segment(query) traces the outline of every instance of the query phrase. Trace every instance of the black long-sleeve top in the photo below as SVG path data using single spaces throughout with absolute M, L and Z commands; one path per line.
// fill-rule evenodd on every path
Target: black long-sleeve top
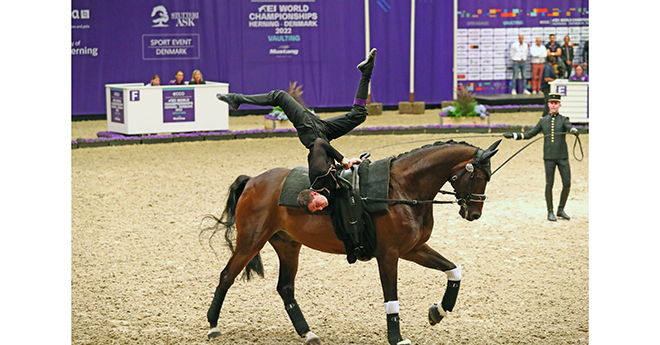
M 550 114 L 541 118 L 534 128 L 528 132 L 524 133 L 517 133 L 517 140 L 528 140 L 540 133 L 548 136 L 544 138 L 544 150 L 543 159 L 545 160 L 568 159 L 569 158 L 565 132 L 569 132 L 573 126 L 568 118 L 558 113 L 554 114 Z
M 567 45 L 563 45 L 561 46 L 562 52 L 561 57 L 565 62 L 567 61 L 571 61 L 571 63 L 574 59 L 574 47 L 571 45 L 565 46 Z
M 335 196 L 333 192 L 337 189 L 336 172 L 333 167 L 336 161 L 341 162 L 345 156 L 342 155 L 324 139 L 317 138 L 312 146 L 308 155 L 308 164 L 309 170 L 310 188 L 324 195 L 329 200 Z

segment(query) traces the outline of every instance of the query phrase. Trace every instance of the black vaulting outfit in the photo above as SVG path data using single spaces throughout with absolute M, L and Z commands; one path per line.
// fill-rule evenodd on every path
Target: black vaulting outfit
M 353 105 L 348 113 L 324 120 L 313 114 L 305 107 L 299 103 L 289 94 L 282 90 L 274 90 L 266 94 L 249 95 L 235 94 L 218 95 L 218 98 L 228 103 L 232 108 L 237 109 L 240 104 L 248 104 L 264 106 L 280 106 L 297 131 L 297 135 L 304 146 L 309 149 L 308 160 L 310 188 L 324 195 L 328 199 L 329 205 L 334 197 L 333 192 L 337 189 L 336 172 L 333 166 L 334 161 L 341 162 L 344 157 L 330 145 L 330 141 L 344 135 L 366 120 L 367 115 L 366 102 L 368 95 L 368 90 L 374 65 L 375 52 L 372 57 L 363 65 L 358 66 L 361 76 Z
M 368 259 L 372 256 L 375 245 L 375 238 L 364 239 L 363 231 L 359 229 L 348 231 L 343 225 L 346 204 L 339 195 L 343 192 L 345 196 L 350 192 L 351 186 L 349 182 L 338 177 L 334 164 L 343 160 L 344 156 L 330 145 L 330 141 L 344 135 L 366 120 L 368 113 L 366 108 L 369 85 L 374 65 L 376 50 L 372 49 L 367 59 L 356 67 L 362 73 L 352 107 L 348 113 L 324 120 L 315 115 L 297 101 L 288 93 L 282 90 L 274 90 L 266 94 L 249 95 L 237 94 L 217 94 L 218 99 L 227 102 L 235 111 L 242 104 L 248 104 L 264 106 L 279 106 L 296 128 L 298 137 L 302 144 L 309 149 L 308 160 L 308 169 L 310 184 L 310 189 L 324 195 L 328 201 L 328 207 L 336 234 L 344 243 L 349 263 L 353 263 L 358 259 Z M 373 227 L 369 215 L 363 208 L 356 211 L 358 219 L 362 213 L 364 226 Z M 356 237 L 352 239 L 348 233 Z
M 544 152 L 543 156 L 545 167 L 546 183 L 545 196 L 548 212 L 553 211 L 553 203 L 552 190 L 554 182 L 555 172 L 555 167 L 559 170 L 563 185 L 558 208 L 563 210 L 566 204 L 570 190 L 571 178 L 568 150 L 566 140 L 566 133 L 558 134 L 555 133 L 569 132 L 573 127 L 568 117 L 556 113 L 543 116 L 532 130 L 526 133 L 514 133 L 516 140 L 526 139 L 530 139 L 540 133 L 547 135 L 544 139 Z

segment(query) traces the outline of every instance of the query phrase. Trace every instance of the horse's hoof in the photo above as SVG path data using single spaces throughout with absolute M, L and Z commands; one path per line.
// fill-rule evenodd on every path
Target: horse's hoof
M 321 345 L 321 341 L 320 338 L 310 331 L 305 334 L 306 338 L 306 345 Z
M 410 345 L 412 344 L 410 340 L 408 339 L 404 339 L 406 340 L 403 340 L 397 343 L 397 345 Z
M 214 327 L 210 329 L 207 334 L 208 338 L 207 340 L 218 337 L 221 335 L 221 332 L 219 328 L 218 327 Z
M 447 316 L 447 313 L 442 308 L 438 308 L 438 304 L 433 304 L 429 309 L 428 317 L 430 325 L 434 325 L 440 322 L 443 318 Z

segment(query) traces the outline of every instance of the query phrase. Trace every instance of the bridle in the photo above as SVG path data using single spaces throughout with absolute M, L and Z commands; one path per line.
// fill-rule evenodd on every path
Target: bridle
M 452 176 L 448 181 L 453 184 L 457 181 L 465 174 L 469 172 L 470 174 L 468 181 L 462 184 L 458 187 L 454 186 L 454 192 L 446 192 L 443 194 L 453 194 L 456 198 L 459 205 L 463 206 L 467 206 L 467 202 L 485 202 L 487 198 L 486 194 L 477 194 L 469 192 L 471 190 L 472 184 L 475 174 L 475 166 L 471 163 L 467 163 L 464 169 L 463 169 L 458 173 Z M 464 189 L 468 191 L 466 194 L 456 192 L 463 184 L 467 184 L 467 187 Z
M 491 153 L 485 155 L 485 151 L 479 148 L 477 148 L 474 153 L 472 162 L 466 164 L 465 168 L 456 174 L 452 176 L 449 180 L 452 185 L 462 177 L 465 173 L 470 173 L 468 181 L 462 184 L 468 183 L 465 189 L 469 192 L 462 196 L 455 192 L 458 204 L 467 208 L 467 202 L 485 202 L 487 198 L 486 194 L 476 194 L 470 192 L 475 174 L 475 169 L 478 168 L 485 174 L 486 181 L 489 181 L 491 176 L 490 161 L 489 157 L 493 154 Z M 459 189 L 455 185 L 454 187 L 455 191 Z
M 468 192 L 463 195 L 463 193 L 456 192 L 457 189 L 454 185 L 454 191 L 448 191 L 440 190 L 439 193 L 447 195 L 454 195 L 456 200 L 452 201 L 426 200 L 387 199 L 382 198 L 362 197 L 361 199 L 368 202 L 390 202 L 396 204 L 418 205 L 419 204 L 450 204 L 457 203 L 463 207 L 467 207 L 467 202 L 485 202 L 487 198 L 486 194 L 476 194 L 470 192 L 475 174 L 475 166 L 484 172 L 486 176 L 486 181 L 490 181 L 490 163 L 488 159 L 486 163 L 482 163 L 482 155 L 484 154 L 484 150 L 477 148 L 475 151 L 473 161 L 472 163 L 467 163 L 464 169 L 451 177 L 448 181 L 452 184 L 460 179 L 465 174 L 469 172 L 470 174 L 470 178 L 466 183 L 468 184 L 466 188 Z

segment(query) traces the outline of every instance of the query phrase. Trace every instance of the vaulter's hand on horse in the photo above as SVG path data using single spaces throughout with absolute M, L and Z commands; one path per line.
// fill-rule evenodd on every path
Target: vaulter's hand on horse
M 350 158 L 352 159 L 343 158 L 341 162 L 341 164 L 345 170 L 350 169 L 353 165 L 360 164 L 362 161 L 362 159 L 358 158 Z

